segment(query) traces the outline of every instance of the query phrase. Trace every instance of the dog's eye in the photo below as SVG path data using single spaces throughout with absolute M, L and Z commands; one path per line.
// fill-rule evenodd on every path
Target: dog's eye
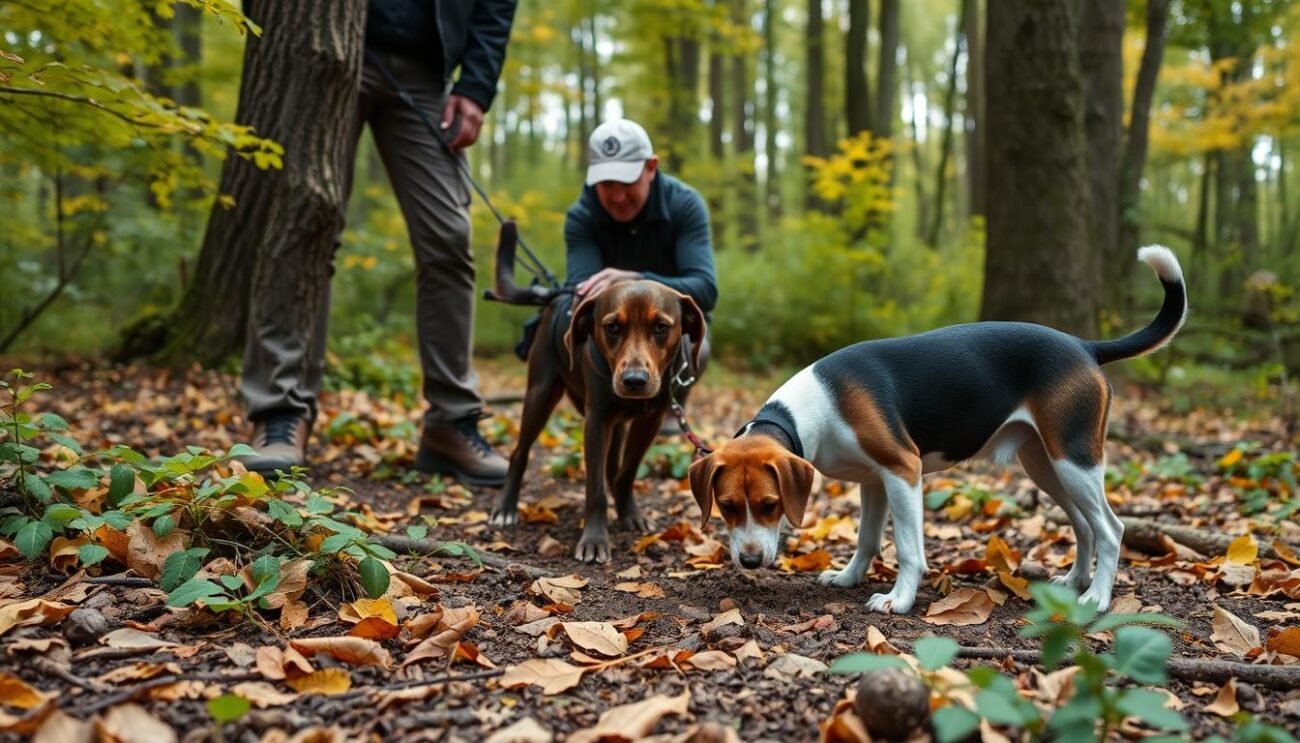
M 667 323 L 660 321 L 654 326 L 654 330 L 655 334 L 659 335 L 663 335 L 667 333 L 670 327 Z
M 767 501 L 759 504 L 758 510 L 761 514 L 770 515 L 776 511 L 778 505 L 776 501 Z
M 603 325 L 606 332 L 612 335 L 617 335 L 620 330 L 620 325 L 616 322 L 610 322 Z

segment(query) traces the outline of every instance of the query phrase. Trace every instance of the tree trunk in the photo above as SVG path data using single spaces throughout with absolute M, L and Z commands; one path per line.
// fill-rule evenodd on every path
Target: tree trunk
M 825 86 L 824 53 L 824 21 L 822 15 L 821 0 L 807 0 L 807 39 L 805 133 L 805 151 L 808 156 L 823 157 L 827 155 L 825 104 L 823 93 Z M 823 208 L 821 200 L 813 193 L 809 179 L 805 178 L 805 209 L 816 210 Z
M 1091 248 L 1087 255 L 1095 267 L 1087 269 L 1101 279 L 1099 301 L 1109 308 L 1120 308 L 1127 277 L 1133 276 L 1131 258 L 1121 261 L 1117 254 L 1119 243 L 1119 202 L 1120 162 L 1124 107 L 1123 103 L 1122 42 L 1125 25 L 1125 0 L 1089 0 L 1080 4 L 1079 55 L 1083 78 L 1090 200 L 1089 240 Z
M 891 138 L 895 114 L 895 102 L 897 83 L 897 57 L 900 40 L 900 15 L 899 0 L 881 0 L 879 19 L 880 44 L 876 91 L 876 104 L 874 122 L 871 128 L 876 137 Z
M 972 216 L 985 216 L 986 160 L 984 98 L 984 45 L 982 37 L 978 0 L 964 0 L 963 12 L 966 18 L 965 34 L 967 53 L 965 106 L 964 110 L 969 212 Z
M 751 251 L 757 248 L 758 214 L 756 172 L 754 158 L 753 103 L 747 54 L 735 54 L 732 58 L 732 139 L 735 164 L 740 176 L 736 182 L 737 188 L 733 193 L 734 203 L 737 207 L 737 217 L 739 241 L 742 248 Z M 732 20 L 737 27 L 750 28 L 748 0 L 731 0 Z
M 924 240 L 926 225 L 928 224 L 929 202 L 924 186 L 924 166 L 921 142 L 922 137 L 920 131 L 925 122 L 925 116 L 918 111 L 915 102 L 918 98 L 914 80 L 917 76 L 915 70 L 916 63 L 912 51 L 909 47 L 906 51 L 906 61 L 904 69 L 905 79 L 905 88 L 912 103 L 910 110 L 911 153 L 914 173 L 912 179 L 916 195 L 916 212 L 915 235 L 918 240 Z
M 233 209 L 214 204 L 192 283 L 172 317 L 153 326 L 152 340 L 165 340 L 158 355 L 163 362 L 214 365 L 240 352 L 251 320 L 249 296 L 258 295 L 257 315 L 292 315 L 307 338 L 328 281 L 329 257 L 343 223 L 344 192 L 339 169 L 358 96 L 366 4 L 357 1 L 321 4 L 304 0 L 248 0 L 244 12 L 264 29 L 262 36 L 247 36 L 237 121 L 284 145 L 283 169 L 262 171 L 243 158 L 228 157 L 221 173 L 220 192 L 234 197 Z
M 849 0 L 849 26 L 846 40 L 845 101 L 849 138 L 871 129 L 870 87 L 866 66 L 868 51 L 868 33 L 870 22 L 870 11 L 869 0 Z
M 776 138 L 780 128 L 780 121 L 777 114 L 777 77 L 775 59 L 776 43 L 774 29 L 775 0 L 764 0 L 763 30 L 764 38 L 763 54 L 765 87 L 764 94 L 764 147 L 766 163 L 765 186 L 765 200 L 770 224 L 779 220 L 783 206 L 781 197 L 780 178 L 780 152 L 776 143 Z
M 1145 163 L 1149 137 L 1150 111 L 1165 44 L 1168 14 L 1168 0 L 1148 0 L 1146 43 L 1139 66 L 1131 107 L 1130 119 L 1120 173 L 1119 198 L 1119 239 L 1115 251 L 1103 253 L 1106 257 L 1101 275 L 1107 287 L 1126 287 L 1130 285 L 1125 277 L 1131 276 L 1131 264 L 1139 246 L 1140 212 L 1140 185 Z M 1119 297 L 1121 307 L 1127 307 L 1131 293 L 1125 289 Z
M 948 86 L 945 99 L 944 118 L 944 128 L 942 136 L 940 157 L 936 173 L 936 185 L 933 218 L 930 229 L 927 234 L 926 241 L 931 248 L 937 248 L 945 211 L 945 195 L 948 178 L 947 170 L 953 143 L 953 120 L 955 116 L 955 107 L 958 63 L 962 55 L 965 24 L 964 14 L 967 10 L 967 5 L 964 1 L 960 6 L 959 17 L 954 36 L 954 46 L 948 74 Z
M 694 135 L 695 129 L 700 61 L 700 43 L 697 39 L 682 37 L 669 37 L 664 40 L 668 76 L 669 100 L 668 166 L 672 172 L 682 173 Z
M 988 233 L 981 317 L 987 320 L 1019 320 L 1037 322 L 1086 338 L 1095 337 L 1097 327 L 1097 278 L 1090 274 L 1088 219 L 1089 203 L 1082 80 L 1079 61 L 1076 4 L 1041 0 L 998 0 L 988 3 L 986 31 L 988 186 Z
M 708 94 L 710 99 L 709 140 L 709 152 L 715 172 L 721 172 L 728 169 L 725 162 L 724 132 L 726 124 L 725 119 L 725 57 L 721 48 L 723 43 L 721 36 L 714 36 L 709 43 L 711 47 L 708 60 Z M 712 188 L 707 197 L 710 211 L 713 217 L 710 221 L 714 249 L 725 246 L 726 220 L 722 218 L 723 212 L 725 188 Z

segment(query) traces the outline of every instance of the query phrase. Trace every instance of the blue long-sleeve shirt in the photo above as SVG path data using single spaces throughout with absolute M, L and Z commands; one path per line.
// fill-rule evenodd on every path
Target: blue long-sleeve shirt
M 717 302 L 717 281 L 706 202 L 695 189 L 662 172 L 657 172 L 646 204 L 639 215 L 629 223 L 616 222 L 600 204 L 593 186 L 585 186 L 579 199 L 567 212 L 565 227 L 567 286 L 573 287 L 602 270 L 610 267 L 641 272 L 646 279 L 658 281 L 693 298 L 702 311 L 710 314 Z

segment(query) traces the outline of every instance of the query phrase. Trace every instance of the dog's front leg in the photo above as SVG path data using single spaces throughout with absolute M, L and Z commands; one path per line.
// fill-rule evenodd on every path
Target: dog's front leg
M 888 501 L 883 483 L 874 479 L 862 483 L 860 487 L 860 518 L 856 550 L 848 565 L 843 570 L 827 570 L 822 572 L 818 579 L 821 584 L 847 588 L 853 587 L 861 583 L 874 558 L 880 553 L 885 520 L 888 514 Z
M 619 467 L 615 473 L 611 473 L 618 527 L 624 530 L 648 533 L 653 529 L 653 523 L 642 514 L 635 500 L 634 485 L 639 467 L 646 453 L 650 447 L 662 423 L 663 415 L 653 415 L 633 420 L 627 433 Z
M 604 470 L 612 437 L 612 425 L 608 420 L 607 412 L 598 405 L 589 404 L 584 425 L 584 461 L 586 469 L 586 495 L 584 513 L 584 528 L 575 552 L 575 558 L 583 562 L 608 562 L 610 558 L 606 488 L 606 474 Z
M 866 605 L 869 610 L 884 613 L 906 614 L 913 606 L 920 581 L 927 569 L 923 540 L 923 498 L 918 465 L 915 481 L 911 483 L 892 473 L 882 474 L 889 509 L 891 513 L 899 566 L 897 579 L 893 590 L 888 594 L 875 594 L 868 601 Z

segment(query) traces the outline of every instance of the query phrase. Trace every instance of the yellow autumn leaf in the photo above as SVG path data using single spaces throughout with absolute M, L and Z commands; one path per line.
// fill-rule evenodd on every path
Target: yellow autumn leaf
M 1225 562 L 1243 565 L 1252 565 L 1258 560 L 1258 544 L 1253 535 L 1247 534 L 1233 540 L 1228 547 Z
M 340 668 L 328 668 L 307 675 L 285 680 L 285 683 L 299 693 L 339 694 L 348 691 L 351 687 L 350 675 L 347 670 Z

